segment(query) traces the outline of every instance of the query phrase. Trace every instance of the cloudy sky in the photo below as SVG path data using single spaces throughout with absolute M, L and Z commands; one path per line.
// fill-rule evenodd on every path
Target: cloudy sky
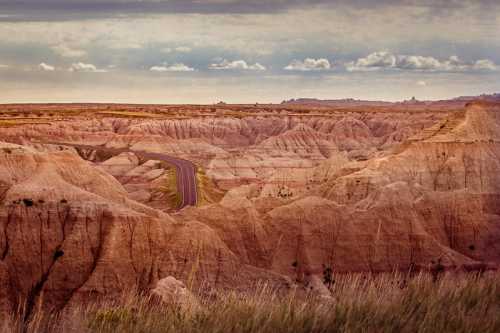
M 274 102 L 299 97 L 401 100 L 414 96 L 420 99 L 435 99 L 500 91 L 500 3 L 496 0 L 378 0 L 48 0 L 0 0 L 0 102 L 84 102 L 187 103 L 210 103 L 222 100 L 235 103 Z

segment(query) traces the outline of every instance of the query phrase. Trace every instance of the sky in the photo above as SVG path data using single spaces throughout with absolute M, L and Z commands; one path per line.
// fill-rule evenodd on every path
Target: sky
M 278 103 L 283 100 L 302 97 L 327 99 L 348 98 L 395 101 L 408 99 L 414 96 L 418 99 L 442 99 L 465 95 L 500 92 L 500 1 L 494 0 L 377 0 L 73 0 L 0 0 L 0 103 L 27 102 L 193 103 Z

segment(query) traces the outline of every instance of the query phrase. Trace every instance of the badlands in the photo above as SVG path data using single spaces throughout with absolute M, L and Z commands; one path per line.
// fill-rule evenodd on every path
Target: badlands
M 97 298 L 113 298 L 129 289 L 151 290 L 172 277 L 189 285 L 199 284 L 207 288 L 246 291 L 262 280 L 280 289 L 309 289 L 322 295 L 329 294 L 329 275 L 357 272 L 367 273 L 432 271 L 436 267 L 445 270 L 475 271 L 494 270 L 500 263 L 500 101 L 497 95 L 432 102 L 378 103 L 380 102 L 295 100 L 276 105 L 145 105 L 89 104 L 1 105 L 0 115 L 0 313 L 9 313 L 24 305 L 27 317 L 37 308 L 59 311 Z

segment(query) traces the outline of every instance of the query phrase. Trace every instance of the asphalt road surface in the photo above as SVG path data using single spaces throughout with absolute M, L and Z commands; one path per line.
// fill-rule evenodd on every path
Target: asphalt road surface
M 164 154 L 151 152 L 117 148 L 109 148 L 97 146 L 92 146 L 72 144 L 62 143 L 54 143 L 63 146 L 70 146 L 83 149 L 96 150 L 118 154 L 125 152 L 133 153 L 145 160 L 159 160 L 171 164 L 176 168 L 177 182 L 177 189 L 182 199 L 178 209 L 181 209 L 187 206 L 195 206 L 197 202 L 196 167 L 192 162 Z
M 186 206 L 195 206 L 197 202 L 196 168 L 194 164 L 190 161 L 173 157 L 165 154 L 140 151 L 129 151 L 136 154 L 144 159 L 151 160 L 158 160 L 166 162 L 175 166 L 177 175 L 177 189 L 181 196 L 182 200 L 179 209 L 183 208 Z

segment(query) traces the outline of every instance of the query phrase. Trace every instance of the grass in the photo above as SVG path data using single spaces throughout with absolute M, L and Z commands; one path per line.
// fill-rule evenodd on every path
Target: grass
M 165 167 L 166 171 L 164 175 L 164 180 L 163 185 L 158 188 L 158 191 L 162 192 L 165 196 L 166 202 L 169 208 L 174 209 L 179 208 L 182 203 L 182 198 L 181 194 L 178 190 L 177 183 L 177 172 L 175 167 L 166 163 L 165 162 Z
M 197 166 L 196 171 L 196 182 L 198 199 L 197 197 L 198 206 L 201 206 L 218 202 L 223 198 L 225 192 L 219 189 L 205 173 L 203 169 Z M 182 197 L 177 187 L 177 174 L 176 169 L 174 166 L 164 162 L 164 166 L 166 170 L 163 183 L 157 190 L 163 193 L 166 199 L 167 204 L 171 209 L 175 209 L 179 208 L 182 202 Z
M 183 307 L 172 305 L 163 305 L 137 293 L 130 293 L 114 301 L 88 304 L 68 312 L 63 316 L 36 313 L 34 319 L 24 326 L 13 316 L 10 321 L 14 326 L 13 332 L 55 332 L 80 331 L 101 333 L 114 332 L 309 332 L 500 332 L 500 275 L 491 273 L 479 278 L 475 275 L 447 275 L 437 282 L 433 282 L 431 276 L 419 275 L 407 281 L 404 276 L 387 274 L 372 278 L 360 274 L 338 276 L 332 289 L 332 299 L 323 299 L 295 291 L 281 294 L 264 285 L 247 294 L 221 290 L 209 297 L 200 292 L 201 307 Z
M 216 203 L 220 201 L 223 197 L 226 191 L 219 189 L 215 183 L 209 178 L 201 167 L 197 167 L 196 172 L 196 176 L 197 190 L 198 199 L 197 197 L 198 206 L 202 206 L 208 204 Z

